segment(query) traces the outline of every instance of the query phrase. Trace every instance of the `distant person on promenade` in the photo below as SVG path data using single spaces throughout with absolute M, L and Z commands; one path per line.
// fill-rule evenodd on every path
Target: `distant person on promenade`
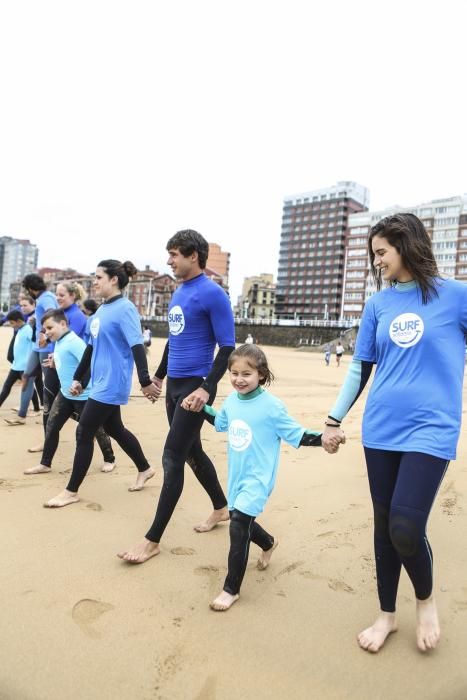
M 337 367 L 340 367 L 341 358 L 344 353 L 345 349 L 340 340 L 339 340 L 336 345 L 335 349 L 336 357 L 336 361 Z
M 245 339 L 245 344 L 252 344 L 254 343 L 254 339 L 250 332 L 248 333 Z
M 331 353 L 331 347 L 329 344 L 325 346 L 325 353 L 324 357 L 326 366 L 328 366 L 330 365 Z
M 377 584 L 380 611 L 374 623 L 357 636 L 362 649 L 377 653 L 389 635 L 396 630 L 396 602 L 401 566 L 405 568 L 413 586 L 416 600 L 416 637 L 419 650 L 425 651 L 435 648 L 440 638 L 440 629 L 433 589 L 433 555 L 426 533 L 427 522 L 433 503 L 451 459 L 455 459 L 462 414 L 462 396 L 467 325 L 467 285 L 453 279 L 443 279 L 439 275 L 430 237 L 421 221 L 412 213 L 402 213 L 384 218 L 371 228 L 368 243 L 371 268 L 379 291 L 367 301 L 362 317 L 353 359 L 336 402 L 330 410 L 322 440 L 325 449 L 340 432 L 340 424 L 362 391 L 375 364 L 376 372 L 367 400 L 363 420 L 362 435 L 374 513 L 374 540 Z

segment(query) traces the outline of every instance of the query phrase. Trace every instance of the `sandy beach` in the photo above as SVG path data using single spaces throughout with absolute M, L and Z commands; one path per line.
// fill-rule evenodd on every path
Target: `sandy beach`
M 8 427 L 3 420 L 19 402 L 19 384 L 0 410 L 0 526 L 1 537 L 0 700 L 284 700 L 372 699 L 461 700 L 467 698 L 467 551 L 464 538 L 467 527 L 467 439 L 461 437 L 457 460 L 450 465 L 431 515 L 429 535 L 435 558 L 435 587 L 442 627 L 442 639 L 436 652 L 424 655 L 417 650 L 414 631 L 414 597 L 405 572 L 401 576 L 398 611 L 399 630 L 377 656 L 360 650 L 355 634 L 373 621 L 377 608 L 372 547 L 372 514 L 360 438 L 363 396 L 344 423 L 348 441 L 337 455 L 328 455 L 320 448 L 283 448 L 277 486 L 259 522 L 281 541 L 266 572 L 257 571 L 254 544 L 239 602 L 227 613 L 213 613 L 207 605 L 223 586 L 228 548 L 228 524 L 199 535 L 192 526 L 210 514 L 210 502 L 187 466 L 184 492 L 162 542 L 162 553 L 142 566 L 131 566 L 118 559 L 115 553 L 141 539 L 152 521 L 162 481 L 161 454 L 167 428 L 163 399 L 153 406 L 140 396 L 136 382 L 129 405 L 123 409 L 125 424 L 136 433 L 157 474 L 141 493 L 128 493 L 137 471 L 116 444 L 117 468 L 110 474 L 100 473 L 102 458 L 98 447 L 78 503 L 55 511 L 41 505 L 65 486 L 73 458 L 75 423 L 65 425 L 51 475 L 23 476 L 24 469 L 38 463 L 40 456 L 26 451 L 42 439 L 42 422 L 29 417 L 26 426 Z M 341 368 L 324 366 L 324 355 L 279 348 L 265 348 L 277 381 L 270 390 L 285 401 L 290 413 L 306 427 L 320 429 L 351 359 L 345 354 Z M 223 486 L 227 474 L 225 438 L 206 423 L 202 435 L 207 452 L 214 458 Z M 5 357 L 12 330 L 0 328 L 0 381 L 6 376 L 9 366 Z M 164 340 L 153 340 L 149 365 L 154 369 L 162 352 Z M 226 377 L 220 384 L 216 407 L 231 390 Z

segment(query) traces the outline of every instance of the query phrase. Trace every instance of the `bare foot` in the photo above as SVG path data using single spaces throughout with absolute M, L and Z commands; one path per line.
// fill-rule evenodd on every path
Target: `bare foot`
M 194 526 L 194 530 L 200 533 L 207 532 L 211 530 L 217 526 L 221 522 L 229 520 L 229 512 L 226 506 L 222 508 L 215 510 L 210 515 L 205 522 L 199 524 Z
M 273 551 L 278 547 L 279 541 L 275 538 L 273 545 L 270 549 L 265 551 L 263 549 L 257 563 L 257 570 L 263 571 L 268 568 Z
M 44 447 L 43 443 L 41 443 L 29 448 L 28 447 L 28 452 L 33 453 L 43 452 L 43 447 Z
M 155 543 L 145 538 L 139 543 L 132 548 L 118 553 L 117 556 L 126 561 L 133 564 L 140 564 L 145 562 L 152 557 L 158 555 L 160 551 L 159 543 Z
M 210 608 L 215 611 L 225 611 L 229 609 L 239 598 L 238 594 L 234 595 L 230 594 L 223 590 L 210 604 Z
M 419 649 L 424 652 L 435 648 L 440 638 L 440 627 L 438 618 L 436 602 L 433 596 L 425 600 L 416 600 L 416 609 L 417 625 L 416 630 L 417 644 Z
M 395 614 L 381 611 L 374 624 L 361 632 L 357 637 L 360 647 L 365 650 L 376 653 L 382 648 L 388 635 L 397 630 Z
M 77 494 L 69 491 L 65 489 L 59 494 L 55 497 L 44 503 L 44 507 L 51 508 L 57 508 L 66 506 L 79 501 L 80 500 Z
M 144 487 L 145 483 L 155 475 L 155 469 L 149 468 L 142 472 L 138 472 L 137 479 L 135 485 L 128 488 L 128 491 L 133 492 L 137 491 L 141 491 Z
M 11 419 L 5 418 L 4 417 L 4 421 L 8 424 L 6 425 L 12 426 L 25 425 L 26 423 L 26 419 L 18 416 L 19 417 Z
M 30 475 L 46 473 L 50 473 L 51 471 L 51 467 L 40 464 L 36 465 L 27 469 L 22 472 L 26 475 Z
M 116 462 L 112 462 L 104 462 L 101 468 L 101 472 L 108 473 L 112 472 L 116 466 Z

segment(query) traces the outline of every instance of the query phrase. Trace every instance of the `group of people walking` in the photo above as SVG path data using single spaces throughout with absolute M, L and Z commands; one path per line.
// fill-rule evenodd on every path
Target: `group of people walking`
M 210 498 L 213 512 L 194 529 L 205 532 L 230 519 L 230 546 L 227 575 L 222 591 L 211 603 L 212 610 L 226 611 L 238 600 L 252 542 L 259 547 L 258 569 L 265 570 L 279 541 L 256 522 L 275 484 L 281 440 L 297 447 L 320 445 L 333 454 L 346 442 L 341 424 L 376 368 L 363 419 L 363 442 L 374 513 L 374 542 L 380 611 L 374 623 L 358 635 L 360 647 L 376 653 L 397 628 L 395 612 L 399 578 L 402 566 L 410 577 L 416 597 L 416 638 L 422 652 L 436 647 L 440 633 L 433 587 L 433 555 L 425 532 L 429 513 L 450 460 L 454 459 L 460 429 L 467 318 L 467 285 L 439 276 L 429 236 L 420 220 L 412 214 L 399 214 L 383 219 L 371 229 L 368 244 L 371 268 L 379 291 L 365 305 L 352 360 L 336 401 L 325 418 L 323 430 L 307 430 L 289 416 L 283 403 L 264 389 L 274 380 L 266 355 L 252 342 L 236 348 L 233 316 L 227 293 L 204 275 L 209 246 L 202 236 L 193 230 L 178 231 L 167 243 L 168 263 L 179 283 L 168 309 L 169 338 L 154 376 L 150 376 L 138 312 L 123 293 L 135 269 L 132 263 L 103 259 L 96 268 L 95 293 L 103 302 L 88 321 L 81 319 L 76 290 L 59 284 L 56 298 L 32 275 L 22 281 L 27 294 L 36 300 L 36 342 L 26 365 L 24 343 L 32 342 L 30 332 L 19 318 L 9 318 L 17 333 L 14 347 L 23 359 L 10 371 L 25 373 L 23 394 L 32 396 L 33 366 L 44 366 L 44 446 L 41 463 L 26 474 L 49 472 L 61 427 L 73 414 L 79 419 L 72 472 L 66 488 L 44 505 L 54 509 L 79 501 L 78 493 L 92 460 L 94 439 L 98 438 L 107 466 L 115 463 L 109 439 L 115 440 L 137 467 L 136 483 L 129 490 L 139 491 L 155 473 L 138 440 L 122 423 L 121 407 L 128 402 L 134 363 L 143 394 L 153 403 L 159 398 L 166 379 L 166 407 L 169 429 L 162 453 L 163 482 L 153 522 L 140 542 L 118 553 L 122 561 L 141 565 L 160 553 L 160 543 L 183 490 L 185 461 Z M 205 420 L 228 435 L 228 482 L 225 496 L 214 466 L 202 446 L 200 431 Z M 227 369 L 233 390 L 219 410 L 213 408 L 217 385 Z M 23 399 L 18 418 L 24 418 Z

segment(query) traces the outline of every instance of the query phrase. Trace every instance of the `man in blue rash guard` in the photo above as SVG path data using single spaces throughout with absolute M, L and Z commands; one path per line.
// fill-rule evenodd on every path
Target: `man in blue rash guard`
M 235 346 L 235 329 L 230 301 L 223 289 L 204 275 L 209 248 L 207 241 L 197 231 L 187 230 L 176 233 L 168 242 L 169 264 L 176 278 L 182 283 L 173 295 L 168 312 L 169 338 L 162 360 L 152 381 L 161 389 L 163 380 L 167 375 L 166 406 L 170 428 L 164 448 L 163 457 L 164 480 L 154 521 L 145 538 L 131 549 L 120 552 L 117 556 L 131 563 L 142 563 L 159 553 L 159 543 L 183 490 L 185 461 L 187 462 L 212 501 L 213 511 L 205 522 L 195 527 L 197 532 L 208 532 L 220 522 L 229 520 L 226 498 L 218 480 L 214 466 L 203 450 L 200 437 L 200 430 L 204 419 L 203 408 L 214 401 L 218 382 L 226 371 L 228 358 Z M 181 405 L 184 400 L 190 405 L 191 411 L 184 410 Z M 219 349 L 213 362 L 216 343 Z

